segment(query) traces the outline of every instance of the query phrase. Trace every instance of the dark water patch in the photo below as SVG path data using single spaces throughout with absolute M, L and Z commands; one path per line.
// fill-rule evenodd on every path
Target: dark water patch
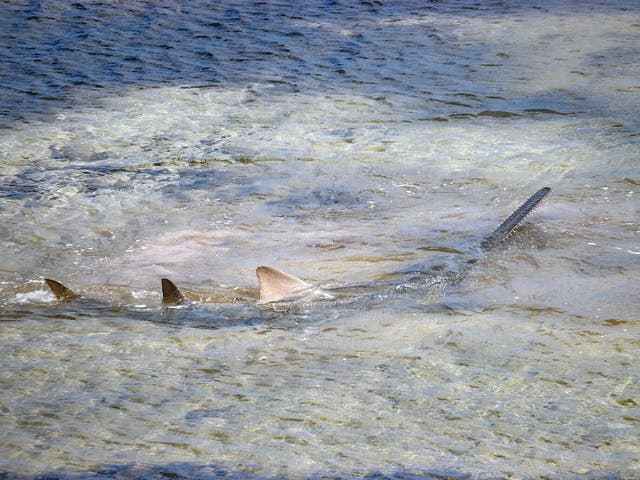
M 422 251 L 441 253 L 461 255 L 465 254 L 464 252 L 455 248 L 444 246 L 424 246 L 422 247 L 418 247 L 417 250 Z
M 473 100 L 477 100 L 480 98 L 477 94 L 464 92 L 460 92 L 452 95 L 453 96 L 462 97 L 467 98 Z
M 50 158 L 56 160 L 66 160 L 64 161 L 82 160 L 88 162 L 95 162 L 105 160 L 110 157 L 110 152 L 105 152 L 107 151 L 88 153 L 80 152 L 69 146 L 62 146 L 52 145 L 49 146 Z
M 0 185 L 0 197 L 9 200 L 24 200 L 32 197 L 36 194 L 40 192 L 41 186 L 37 179 L 33 178 L 29 178 L 30 176 L 28 173 L 24 172 L 20 174 L 12 177 L 5 177 L 3 182 Z
M 282 158 L 272 157 L 267 157 L 259 156 L 261 157 L 250 156 L 238 155 L 232 157 L 232 161 L 235 162 L 248 165 L 252 164 L 256 164 L 266 162 L 272 162 L 276 161 L 281 162 L 287 161 Z
M 449 114 L 449 119 L 454 120 L 465 119 L 469 119 L 476 118 L 476 115 L 469 113 L 455 113 L 450 115 Z
M 569 113 L 562 112 L 548 108 L 531 108 L 529 109 L 525 109 L 524 112 L 527 113 L 534 114 L 557 115 L 563 116 L 567 115 L 571 115 L 575 113 L 567 112 Z
M 552 116 L 564 116 L 579 115 L 584 112 L 563 112 L 547 108 L 530 108 L 519 111 L 493 110 L 485 110 L 477 113 L 467 112 L 456 112 L 451 114 L 446 117 L 434 117 L 421 119 L 428 121 L 441 121 L 467 119 L 481 118 L 510 119 L 517 119 L 525 117 L 537 117 L 545 115 Z
M 436 98 L 430 98 L 429 101 L 436 103 L 440 103 L 445 105 L 454 106 L 465 107 L 470 108 L 473 106 L 472 105 L 457 101 L 445 100 L 440 99 Z
M 617 327 L 620 326 L 627 326 L 635 324 L 637 322 L 634 320 L 629 320 L 617 319 L 609 318 L 611 319 L 606 319 L 602 321 L 603 324 L 607 326 Z
M 220 83 L 203 83 L 205 84 L 187 85 L 183 85 L 179 87 L 182 89 L 209 89 L 216 88 L 220 87 Z
M 427 118 L 421 118 L 417 120 L 419 121 L 423 121 L 442 122 L 448 122 L 449 120 L 448 118 L 444 117 L 431 117 Z
M 336 241 L 329 241 L 331 242 L 321 243 L 312 243 L 308 245 L 311 247 L 329 251 L 332 250 L 337 250 L 346 248 L 346 245 L 340 242 Z
M 330 218 L 350 214 L 358 214 L 370 208 L 375 197 L 369 193 L 361 192 L 355 193 L 348 190 L 328 187 L 316 189 L 279 200 L 274 200 L 266 202 L 274 216 L 298 218 L 308 216 L 319 216 Z
M 79 193 L 91 196 L 102 189 L 119 190 L 132 185 L 131 180 L 124 182 L 117 181 L 113 182 L 106 179 L 108 177 L 120 174 L 130 177 L 126 170 L 119 166 L 98 165 L 94 166 L 70 166 L 62 168 L 40 167 L 25 168 L 22 172 L 7 180 L 0 188 L 0 198 L 25 200 L 25 206 L 30 206 L 67 196 L 73 196 Z
M 150 320 L 158 313 L 147 310 L 137 309 L 130 309 L 116 305 L 109 305 L 88 299 L 83 299 L 77 302 L 70 302 L 67 304 L 59 304 L 40 306 L 36 304 L 28 305 L 10 305 L 2 307 L 0 313 L 2 321 L 22 321 L 26 320 L 45 321 L 59 320 L 68 321 L 80 321 L 83 319 L 98 318 L 111 319 L 109 320 L 132 318 L 139 320 Z
M 166 308 L 162 310 L 161 315 L 157 315 L 152 321 L 179 327 L 188 327 L 208 329 L 231 328 L 242 328 L 265 324 L 276 318 L 273 312 L 260 309 L 255 305 L 243 303 L 225 305 L 206 305 L 194 304 L 190 306 L 173 308 Z
M 179 327 L 189 327 L 215 330 L 222 328 L 250 327 L 264 324 L 278 317 L 276 312 L 266 309 L 260 309 L 255 305 L 244 303 L 221 305 L 196 303 L 180 307 L 163 307 L 158 304 L 156 307 L 143 308 L 104 302 L 85 297 L 76 300 L 50 305 L 40 306 L 36 304 L 26 305 L 6 305 L 0 308 L 0 321 L 17 322 L 26 320 L 37 321 L 82 321 L 86 319 L 100 319 L 101 322 L 131 324 L 131 322 L 148 322 Z
M 212 85 L 235 86 L 270 80 L 291 88 L 302 86 L 308 91 L 329 91 L 346 89 L 363 94 L 392 87 L 396 90 L 423 95 L 417 85 L 435 85 L 447 79 L 466 78 L 465 61 L 451 63 L 450 58 L 470 59 L 476 55 L 473 46 L 464 44 L 444 30 L 425 34 L 423 23 L 412 25 L 399 21 L 427 15 L 453 15 L 463 17 L 474 15 L 526 15 L 533 12 L 523 3 L 496 8 L 493 4 L 479 9 L 464 2 L 457 6 L 436 4 L 391 3 L 369 8 L 365 5 L 335 4 L 330 6 L 321 1 L 307 2 L 302 9 L 292 9 L 288 4 L 231 2 L 216 4 L 198 1 L 178 7 L 169 2 L 113 4 L 106 2 L 90 2 L 77 8 L 69 4 L 3 2 L 0 6 L 0 45 L 6 45 L 0 64 L 1 113 L 0 126 L 7 127 L 19 120 L 46 120 L 50 113 L 82 105 L 99 105 L 101 101 L 130 89 L 172 85 L 196 88 Z M 604 60 L 612 70 L 622 55 L 632 61 L 637 53 L 632 49 L 622 47 L 593 59 L 598 66 Z M 438 94 L 450 94 L 449 89 L 437 87 Z M 564 9 L 559 5 L 553 5 L 553 11 Z M 606 5 L 596 9 L 605 11 L 611 7 Z
M 245 198 L 256 193 L 256 187 L 250 176 L 234 174 L 219 168 L 214 168 L 212 164 L 229 164 L 227 160 L 216 158 L 196 158 L 192 159 L 175 158 L 154 162 L 140 163 L 124 166 L 120 164 L 99 162 L 93 163 L 68 164 L 59 167 L 48 165 L 23 168 L 17 175 L 5 178 L 0 184 L 0 198 L 23 201 L 25 206 L 32 206 L 57 199 L 79 195 L 88 197 L 116 192 L 137 191 L 160 191 L 173 198 L 181 197 L 188 198 L 192 190 L 207 191 L 211 196 L 222 195 L 228 200 L 235 198 Z
M 257 467 L 248 467 L 234 470 L 218 465 L 183 462 L 148 465 L 141 464 L 97 466 L 81 473 L 62 468 L 52 472 L 35 475 L 23 475 L 0 470 L 0 479 L 13 480 L 77 480 L 100 479 L 125 480 L 287 480 L 288 476 L 269 476 L 259 475 Z M 496 475 L 485 471 L 471 473 L 454 467 L 444 468 L 399 470 L 385 473 L 374 471 L 365 474 L 351 473 L 342 473 L 334 470 L 322 471 L 306 476 L 307 480 L 474 480 L 502 480 L 512 477 L 511 473 L 506 477 L 501 474 Z M 605 472 L 596 472 L 576 466 L 573 472 L 558 472 L 558 478 L 570 480 L 628 480 L 632 477 Z M 554 476 L 542 478 L 557 478 Z
M 522 115 L 513 112 L 500 110 L 486 110 L 477 114 L 478 117 L 482 117 L 503 118 L 518 117 Z
M 224 416 L 229 414 L 230 410 L 230 406 L 225 408 L 199 409 L 190 411 L 186 414 L 185 419 L 190 422 L 201 422 L 205 421 L 210 418 L 224 417 Z

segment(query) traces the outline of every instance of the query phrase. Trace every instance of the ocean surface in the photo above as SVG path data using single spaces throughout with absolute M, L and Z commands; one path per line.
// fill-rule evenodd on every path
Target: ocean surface
M 374 1 L 66 2 L 50 0 L 0 3 L 0 478 L 7 479 L 377 479 L 639 479 L 640 472 L 640 5 L 635 1 Z M 465 275 L 447 288 L 427 289 L 353 301 L 349 307 L 311 299 L 273 307 L 259 305 L 255 267 L 268 264 L 319 285 L 365 285 L 418 264 Z M 478 243 L 532 193 L 547 185 L 553 191 L 509 240 L 489 254 L 479 255 Z M 187 307 L 163 308 L 160 290 L 162 276 L 174 280 L 192 302 Z M 45 288 L 44 278 L 56 278 L 81 296 L 61 303 Z

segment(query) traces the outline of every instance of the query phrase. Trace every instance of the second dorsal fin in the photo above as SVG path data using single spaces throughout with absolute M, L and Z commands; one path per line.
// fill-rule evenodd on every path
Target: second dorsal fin
M 45 278 L 44 281 L 51 291 L 59 301 L 69 300 L 77 296 L 73 291 L 61 283 L 51 279 Z
M 267 266 L 261 266 L 256 269 L 256 273 L 258 278 L 260 291 L 260 303 L 266 303 L 275 302 L 286 299 L 300 293 L 313 287 L 312 285 L 298 278 Z
M 168 305 L 178 305 L 184 303 L 185 297 L 174 283 L 168 279 L 163 278 L 161 279 L 162 287 L 163 304 Z

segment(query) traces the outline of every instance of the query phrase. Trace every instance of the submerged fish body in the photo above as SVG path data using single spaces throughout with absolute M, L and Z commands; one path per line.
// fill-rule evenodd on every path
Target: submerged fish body
M 57 299 L 54 305 L 41 306 L 36 309 L 29 305 L 23 305 L 9 311 L 2 312 L 5 319 L 20 319 L 28 316 L 34 318 L 77 318 L 91 316 L 105 320 L 115 320 L 124 319 L 193 327 L 216 328 L 266 323 L 279 315 L 276 310 L 260 308 L 255 302 L 215 303 L 204 303 L 197 301 L 190 301 L 169 279 L 162 279 L 161 284 L 163 295 L 163 304 L 151 305 L 143 305 L 110 303 L 93 297 L 80 291 L 75 291 L 55 280 L 45 279 L 45 284 Z
M 482 256 L 495 248 L 508 238 L 527 216 L 550 192 L 550 187 L 544 187 L 532 195 L 495 230 L 483 238 L 479 246 L 479 254 L 465 260 L 454 269 L 430 264 L 419 265 L 388 275 L 381 280 L 351 285 L 314 285 L 292 275 L 268 266 L 260 266 L 256 270 L 260 291 L 260 297 L 257 303 L 244 300 L 229 303 L 211 304 L 201 309 L 201 315 L 193 314 L 200 304 L 189 302 L 188 297 L 168 278 L 161 278 L 163 311 L 162 321 L 172 321 L 176 323 L 190 323 L 202 321 L 204 325 L 266 321 L 282 316 L 283 312 L 309 313 L 317 308 L 350 307 L 361 308 L 387 301 L 393 296 L 411 294 L 438 297 L 447 287 L 459 282 L 464 275 Z M 61 303 L 83 298 L 61 283 L 47 278 L 45 283 Z M 188 316 L 196 317 L 186 322 Z
M 302 298 L 313 298 L 332 301 L 364 297 L 386 299 L 389 295 L 403 293 L 422 293 L 429 292 L 436 295 L 447 287 L 459 281 L 473 264 L 478 262 L 481 256 L 491 251 L 507 239 L 522 222 L 549 193 L 551 189 L 545 186 L 532 195 L 497 228 L 493 232 L 482 239 L 479 250 L 481 255 L 468 259 L 455 269 L 448 269 L 440 265 L 420 265 L 389 275 L 388 279 L 363 284 L 327 287 L 312 285 L 298 278 L 270 267 L 262 266 L 256 270 L 260 286 L 260 303 L 265 304 L 294 300 Z

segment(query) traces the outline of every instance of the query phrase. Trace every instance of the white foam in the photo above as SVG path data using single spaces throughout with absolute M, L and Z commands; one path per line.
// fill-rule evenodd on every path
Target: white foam
M 51 292 L 47 290 L 42 289 L 23 293 L 16 294 L 15 299 L 15 303 L 20 304 L 32 304 L 36 303 L 46 304 L 55 302 L 56 300 L 55 296 Z

